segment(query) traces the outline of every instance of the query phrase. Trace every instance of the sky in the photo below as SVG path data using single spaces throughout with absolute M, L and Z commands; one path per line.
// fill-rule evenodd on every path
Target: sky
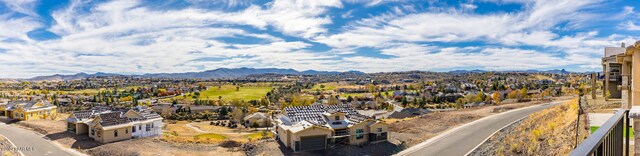
M 382 72 L 415 70 L 428 71 L 441 71 L 477 69 L 501 71 L 510 70 L 538 70 L 561 69 L 580 72 L 601 70 L 600 61 L 605 47 L 619 47 L 623 41 L 629 45 L 640 39 L 640 1 L 632 0 L 462 0 L 448 1 L 426 0 L 374 0 L 370 1 L 352 0 L 259 0 L 255 1 L 241 0 L 132 0 L 110 1 L 76 0 L 0 0 L 0 78 L 26 78 L 43 75 L 105 72 L 126 74 L 192 72 L 224 68 L 250 67 L 255 68 L 281 68 L 307 70 Z

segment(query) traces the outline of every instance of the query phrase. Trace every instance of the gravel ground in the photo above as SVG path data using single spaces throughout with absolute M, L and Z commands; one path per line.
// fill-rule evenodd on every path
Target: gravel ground
M 21 156 L 19 155 L 21 154 L 11 148 L 15 148 L 5 137 L 0 135 L 0 156 Z
M 244 153 L 240 147 L 224 148 L 217 144 L 206 144 L 184 143 L 168 143 L 156 138 L 144 138 L 140 139 L 129 140 L 106 144 L 104 145 L 87 150 L 90 155 L 101 156 L 118 156 L 133 155 L 152 156 L 176 156 L 180 155 L 199 156 L 219 155 L 222 156 L 244 156 Z

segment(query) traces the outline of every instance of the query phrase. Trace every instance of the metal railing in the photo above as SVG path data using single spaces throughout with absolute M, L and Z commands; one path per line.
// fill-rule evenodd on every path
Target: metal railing
M 592 134 L 572 151 L 569 155 L 571 156 L 602 155 L 613 155 L 617 156 L 624 155 L 629 155 L 629 126 L 630 128 L 629 110 L 619 110 L 610 118 L 597 130 Z

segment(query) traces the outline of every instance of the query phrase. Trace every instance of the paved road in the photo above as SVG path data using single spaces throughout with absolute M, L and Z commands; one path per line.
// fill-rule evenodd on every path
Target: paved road
M 430 155 L 435 156 L 461 156 L 466 154 L 472 150 L 495 132 L 507 125 L 517 120 L 536 112 L 564 102 L 564 101 L 548 103 L 511 111 L 490 116 L 462 126 L 449 132 L 444 133 L 429 140 L 424 143 L 419 144 L 397 154 L 397 155 L 420 156 Z
M 26 150 L 20 151 L 26 156 L 43 156 L 47 155 L 54 156 L 68 156 L 73 155 L 61 149 L 57 146 L 46 140 L 40 136 L 31 131 L 11 126 L 5 124 L 0 122 L 0 134 L 8 138 L 16 147 L 20 148 L 24 148 Z

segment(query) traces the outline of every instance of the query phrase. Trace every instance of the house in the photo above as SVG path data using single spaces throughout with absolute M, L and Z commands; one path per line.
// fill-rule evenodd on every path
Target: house
M 26 120 L 39 119 L 45 119 L 49 117 L 57 115 L 57 107 L 49 102 L 45 100 L 32 100 L 30 101 L 11 101 L 6 103 L 0 104 L 0 116 L 6 116 L 12 119 L 22 120 L 22 121 Z
M 339 145 L 360 145 L 370 143 L 376 143 L 386 141 L 388 137 L 388 125 L 385 123 L 360 114 L 353 107 L 346 104 L 341 104 L 337 105 L 317 105 L 285 108 L 282 114 L 277 117 L 276 124 L 276 129 L 277 139 L 288 148 L 292 148 L 294 152 L 312 150 L 320 150 Z
M 414 116 L 415 116 L 427 114 L 431 112 L 432 111 L 426 110 L 428 109 L 414 108 L 406 108 L 400 111 Z
M 412 116 L 411 114 L 404 112 L 400 112 L 396 111 L 394 112 L 387 117 L 387 118 L 394 119 L 402 119 L 407 118 Z
M 105 109 L 104 108 L 81 111 L 75 111 L 66 119 L 67 123 L 67 131 L 77 134 L 87 134 L 88 136 L 96 141 L 103 143 L 107 143 L 130 139 L 157 136 L 161 135 L 162 131 L 162 117 L 146 107 L 137 107 L 127 111 L 119 110 L 114 111 Z
M 255 123 L 258 127 L 264 127 L 271 126 L 271 121 L 268 114 L 259 112 L 255 113 L 254 113 L 243 118 L 243 125 L 246 127 L 253 127 Z
M 196 113 L 211 112 L 217 112 L 221 107 L 222 106 L 218 106 L 202 105 L 190 105 L 189 108 L 190 112 L 194 114 Z

